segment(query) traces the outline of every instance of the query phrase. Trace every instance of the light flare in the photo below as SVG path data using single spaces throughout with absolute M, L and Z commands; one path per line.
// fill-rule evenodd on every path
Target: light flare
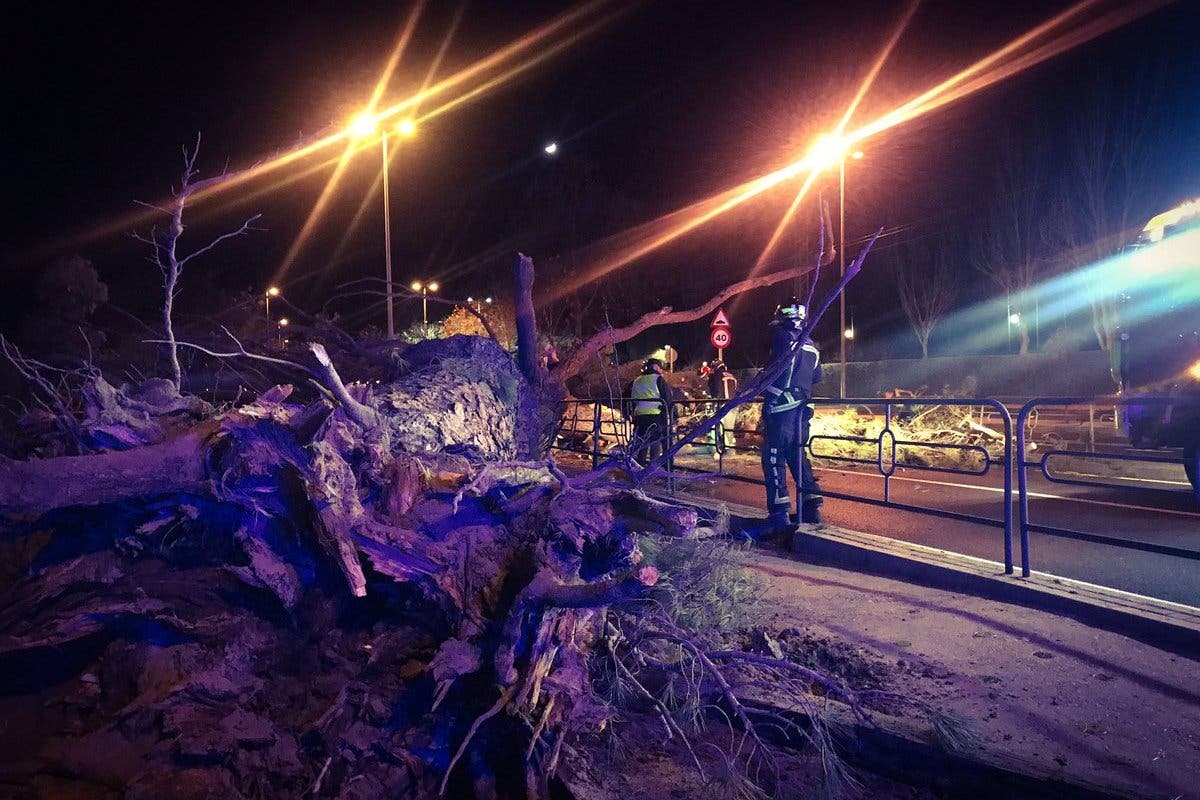
M 842 135 L 838 143 L 847 150 L 872 136 L 969 96 L 1002 80 L 1102 35 L 1169 3 L 1172 0 L 1148 0 L 1123 4 L 1084 24 L 1078 24 L 1079 15 L 1102 4 L 1102 0 L 1082 0 L 1019 36 L 955 74 L 872 121 Z M 793 163 L 643 224 L 629 231 L 608 237 L 594 246 L 599 250 L 611 247 L 613 252 L 597 260 L 583 275 L 549 293 L 548 300 L 557 299 L 677 239 L 779 184 L 808 172 L 810 185 L 819 166 L 811 153 Z M 802 187 L 792 205 L 797 208 L 808 188 Z M 1020 51 L 1040 41 L 1040 45 L 1027 52 Z M 1064 32 L 1059 31 L 1070 23 L 1072 27 Z M 772 235 L 777 244 L 779 235 Z
M 907 7 L 859 86 L 834 130 L 832 136 L 840 137 L 877 78 L 910 22 L 920 4 L 920 0 L 912 0 Z M 771 260 L 787 228 L 794 218 L 817 175 L 813 172 L 798 191 L 790 206 L 784 213 L 753 266 L 750 275 L 756 274 Z M 841 155 L 844 156 L 851 146 L 850 142 L 844 142 Z M 850 158 L 858 159 L 862 157 L 861 151 L 850 152 Z
M 592 0 L 550 20 L 490 54 L 466 66 L 444 79 L 385 109 L 374 111 L 376 119 L 383 125 L 392 118 L 406 112 L 411 116 L 420 105 L 428 100 L 442 96 L 492 70 L 504 67 L 603 7 L 612 4 L 613 0 Z M 329 132 L 323 132 L 287 151 L 240 170 L 228 173 L 219 181 L 191 195 L 191 201 L 195 203 L 243 185 L 308 158 L 326 149 L 353 140 L 353 134 L 343 127 Z M 56 252 L 66 248 L 79 247 L 96 239 L 118 234 L 152 223 L 159 216 L 153 206 L 165 203 L 157 203 L 145 210 L 140 210 L 82 230 L 70 236 L 58 236 L 53 242 L 36 249 L 34 255 Z M 382 96 L 386 82 L 375 86 L 376 101 Z M 403 32 L 400 40 L 406 41 Z

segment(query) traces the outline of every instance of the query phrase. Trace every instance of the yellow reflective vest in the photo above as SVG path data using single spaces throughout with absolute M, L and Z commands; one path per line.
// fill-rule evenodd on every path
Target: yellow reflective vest
M 659 384 L 660 377 L 656 372 L 638 376 L 632 383 L 631 395 L 634 402 L 634 416 L 657 414 L 665 413 L 665 404 L 659 390 Z

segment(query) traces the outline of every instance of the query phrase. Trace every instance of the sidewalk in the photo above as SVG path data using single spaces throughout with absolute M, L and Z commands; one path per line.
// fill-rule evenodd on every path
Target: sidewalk
M 845 669 L 845 681 L 908 694 L 968 718 L 983 737 L 988 758 L 1030 763 L 1050 774 L 1147 797 L 1200 799 L 1200 663 L 1055 614 L 830 567 L 807 564 L 757 546 L 742 556 L 745 566 L 764 577 L 765 593 L 758 617 L 747 624 L 761 626 L 790 650 L 811 653 Z

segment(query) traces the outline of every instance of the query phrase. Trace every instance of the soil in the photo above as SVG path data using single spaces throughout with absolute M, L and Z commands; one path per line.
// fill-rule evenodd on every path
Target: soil
M 802 663 L 840 674 L 852 688 L 878 688 L 910 695 L 971 721 L 990 753 L 1016 757 L 1067 777 L 1151 797 L 1200 798 L 1194 777 L 1200 774 L 1200 663 L 1051 613 L 794 560 L 786 554 L 758 547 L 742 557 L 746 566 L 764 578 L 764 600 L 746 625 L 778 639 L 787 653 Z
M 637 798 L 645 800 L 690 800 L 697 798 L 756 797 L 751 793 L 739 794 L 736 789 L 744 785 L 737 772 L 730 772 L 718 751 L 730 752 L 737 747 L 726 728 L 715 727 L 693 740 L 693 746 L 709 778 L 707 782 L 700 777 L 684 745 L 676 739 L 664 742 L 663 727 L 656 717 L 645 715 L 627 716 L 617 723 L 613 733 L 592 738 L 565 764 L 563 778 L 575 800 L 609 800 L 613 798 Z M 928 789 L 908 786 L 874 775 L 856 772 L 854 777 L 860 788 L 856 796 L 876 800 L 933 800 L 941 795 Z M 796 797 L 824 797 L 818 761 L 799 758 L 786 762 L 780 775 L 790 794 Z

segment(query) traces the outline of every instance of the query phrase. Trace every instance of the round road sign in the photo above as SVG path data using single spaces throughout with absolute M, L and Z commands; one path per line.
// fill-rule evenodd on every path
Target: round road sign
M 728 328 L 721 327 L 712 329 L 710 335 L 710 341 L 715 348 L 722 349 L 729 347 L 732 340 L 731 334 Z

